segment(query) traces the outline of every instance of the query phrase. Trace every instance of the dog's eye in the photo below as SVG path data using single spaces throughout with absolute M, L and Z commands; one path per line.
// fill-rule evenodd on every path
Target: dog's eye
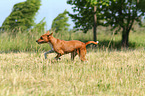
M 43 39 L 43 37 L 40 37 L 40 39 Z

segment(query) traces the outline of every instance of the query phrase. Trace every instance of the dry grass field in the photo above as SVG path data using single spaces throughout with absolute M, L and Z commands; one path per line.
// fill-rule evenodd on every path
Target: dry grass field
M 0 95 L 3 96 L 49 96 L 53 95 L 58 96 L 64 95 L 65 96 L 77 95 L 82 95 L 89 96 L 87 95 L 107 96 L 111 95 L 126 96 L 145 96 L 145 49 L 137 49 L 139 50 L 117 51 L 104 51 L 100 50 L 88 52 L 86 56 L 89 62 L 88 63 L 84 63 L 80 61 L 78 55 L 73 63 L 70 59 L 70 54 L 62 56 L 60 61 L 54 61 L 55 54 L 49 54 L 47 60 L 44 59 L 43 53 L 27 52 L 11 53 L 4 53 L 0 54 Z

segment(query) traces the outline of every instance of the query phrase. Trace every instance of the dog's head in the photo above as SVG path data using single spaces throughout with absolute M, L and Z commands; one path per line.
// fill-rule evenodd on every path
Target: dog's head
M 44 34 L 37 40 L 36 41 L 38 44 L 47 43 L 50 41 L 50 37 L 51 37 L 53 33 L 49 33 L 49 31 L 45 34 Z

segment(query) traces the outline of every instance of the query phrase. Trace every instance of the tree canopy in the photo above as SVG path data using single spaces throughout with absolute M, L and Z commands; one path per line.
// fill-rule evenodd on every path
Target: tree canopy
M 25 30 L 31 28 L 34 24 L 34 22 L 35 16 L 40 7 L 41 0 L 26 0 L 28 1 L 18 3 L 14 5 L 12 11 L 10 15 L 6 18 L 1 27 L 2 30 L 9 29 L 15 29 L 22 28 L 20 29 Z
M 111 0 L 110 5 L 102 10 L 104 13 L 106 21 L 106 25 L 111 25 L 113 30 L 117 31 L 116 32 L 116 33 L 120 31 L 122 31 L 122 46 L 124 47 L 128 47 L 129 45 L 129 34 L 131 29 L 133 29 L 133 25 L 135 21 L 136 22 L 140 25 L 142 25 L 141 17 L 145 15 L 145 10 L 144 10 L 145 8 L 143 7 L 142 6 L 143 1 L 145 5 L 145 0 L 115 0 L 117 1 Z
M 75 14 L 68 13 L 71 18 L 72 18 L 75 23 L 75 26 L 74 27 L 76 31 L 79 30 L 81 30 L 86 33 L 88 30 L 93 28 L 93 31 L 94 41 L 96 41 L 96 36 L 97 26 L 102 25 L 103 25 L 104 17 L 105 16 L 101 13 L 101 9 L 104 8 L 104 7 L 109 5 L 109 0 L 68 0 L 67 3 L 71 5 L 73 5 L 72 8 L 75 13 Z
M 143 2 L 144 4 L 145 0 L 68 0 L 67 3 L 71 5 L 73 5 L 72 8 L 75 13 L 76 14 L 73 14 L 69 13 L 75 23 L 75 27 L 73 27 L 77 30 L 78 29 L 84 30 L 82 31 L 86 32 L 93 27 L 94 23 L 94 14 L 96 15 L 97 19 L 97 24 L 96 26 L 100 25 L 103 26 L 111 26 L 113 30 L 115 30 L 117 34 L 118 31 L 122 31 L 122 45 L 123 47 L 127 47 L 129 44 L 128 45 L 129 37 L 129 33 L 135 21 L 139 23 L 141 26 L 141 16 L 144 16 L 145 14 L 145 7 L 143 7 Z M 94 6 L 96 6 L 97 11 L 94 11 Z
M 68 27 L 71 25 L 67 23 L 69 18 L 70 17 L 65 16 L 67 15 L 67 11 L 66 10 L 62 13 L 61 13 L 53 20 L 51 28 L 53 30 L 55 30 L 55 32 L 64 31 L 68 30 Z
M 94 24 L 93 21 L 94 23 L 94 19 L 93 15 L 96 14 L 97 16 L 97 25 L 101 25 L 104 23 L 102 22 L 104 19 L 104 17 L 102 13 L 101 14 L 102 7 L 104 7 L 108 5 L 109 3 L 109 1 L 107 0 L 68 0 L 67 3 L 68 4 L 73 5 L 73 7 L 72 8 L 74 13 L 73 14 L 69 13 L 69 17 L 70 15 L 71 17 L 75 23 L 74 29 L 75 28 L 77 31 L 78 29 L 81 30 L 86 33 L 90 28 L 91 30 Z M 96 12 L 94 12 L 94 6 L 97 6 L 97 8 Z
M 46 23 L 47 22 L 43 20 L 45 20 L 45 16 L 39 23 L 33 25 L 33 28 L 31 28 L 31 31 L 34 31 L 41 32 L 45 30 Z

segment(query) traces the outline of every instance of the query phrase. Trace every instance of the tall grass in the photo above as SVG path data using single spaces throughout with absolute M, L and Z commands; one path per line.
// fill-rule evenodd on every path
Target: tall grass
M 145 55 L 145 50 L 123 51 L 110 51 L 112 52 L 97 50 L 99 51 L 95 51 L 89 52 L 86 56 L 89 62 L 88 63 L 84 63 L 79 60 L 78 55 L 75 59 L 73 63 L 70 59 L 70 54 L 62 56 L 62 59 L 59 61 L 53 61 L 55 54 L 49 54 L 47 60 L 44 59 L 43 53 L 39 53 L 39 54 L 31 52 L 32 53 L 26 53 L 22 52 L 18 53 L 6 53 L 0 54 L 0 95 L 3 96 L 53 96 L 51 95 L 58 96 L 73 96 L 84 95 L 89 96 L 87 95 L 96 96 L 107 96 L 111 95 L 116 96 L 145 96 L 145 61 L 144 63 Z
M 50 48 L 51 47 L 47 44 L 43 45 L 39 45 L 35 42 L 41 35 L 45 33 L 44 31 L 42 32 L 36 32 L 38 31 L 33 32 L 31 31 L 27 32 L 23 32 L 19 31 L 17 34 L 13 35 L 9 31 L 7 32 L 1 32 L 0 35 L 0 50 L 1 52 L 18 51 L 38 51 L 49 50 Z M 110 34 L 113 32 L 109 31 L 108 30 L 110 29 L 106 28 L 99 27 L 98 32 L 97 38 L 100 42 L 101 43 L 97 46 L 102 49 L 103 48 L 105 49 L 107 47 L 115 49 L 116 48 L 121 48 L 121 34 L 115 35 Z M 71 31 L 65 32 L 54 33 L 53 36 L 60 39 L 67 40 L 79 40 L 83 42 L 86 42 L 90 40 L 93 40 L 93 35 L 91 30 L 86 34 L 82 32 L 75 32 L 75 33 Z M 144 44 L 145 38 L 145 34 L 144 30 L 140 30 L 142 31 L 141 33 L 139 29 L 138 32 L 134 33 L 135 32 L 131 32 L 130 35 L 129 40 L 131 49 L 132 48 L 140 48 L 145 47 L 145 42 Z

